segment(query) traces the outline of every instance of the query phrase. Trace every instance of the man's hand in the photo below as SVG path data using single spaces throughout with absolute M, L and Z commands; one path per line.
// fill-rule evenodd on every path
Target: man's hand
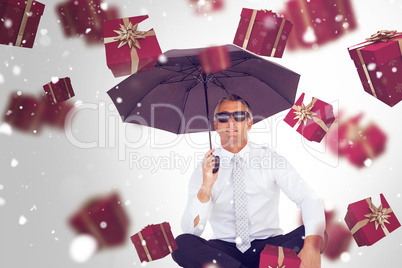
M 205 154 L 203 163 L 202 164 L 203 183 L 199 191 L 197 196 L 200 201 L 200 202 L 205 203 L 209 201 L 212 189 L 213 186 L 217 178 L 218 174 L 218 172 L 216 173 L 212 173 L 212 171 L 215 166 L 215 157 L 211 154 L 213 153 L 215 149 L 211 149 Z
M 212 172 L 215 166 L 215 157 L 211 154 L 213 153 L 215 149 L 211 149 L 205 154 L 203 163 L 202 164 L 203 183 L 197 195 L 197 197 L 200 201 L 202 203 L 207 203 L 210 199 L 211 194 L 213 186 L 217 178 L 219 172 L 213 173 Z M 196 227 L 200 220 L 199 214 L 194 220 L 194 227 Z
M 302 250 L 299 252 L 298 256 L 301 260 L 301 263 L 300 268 L 321 268 L 321 260 L 320 251 L 321 245 L 323 240 L 321 236 L 316 235 L 306 236 Z

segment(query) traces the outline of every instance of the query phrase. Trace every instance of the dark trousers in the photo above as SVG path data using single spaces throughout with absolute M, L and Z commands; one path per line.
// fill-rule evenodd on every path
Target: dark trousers
M 179 266 L 187 268 L 205 268 L 210 264 L 214 264 L 221 268 L 258 268 L 259 266 L 260 253 L 264 248 L 266 244 L 280 246 L 294 249 L 297 255 L 304 245 L 304 240 L 305 230 L 303 225 L 287 234 L 268 238 L 267 239 L 255 240 L 251 242 L 251 246 L 246 252 L 242 253 L 237 248 L 235 243 L 226 242 L 217 239 L 213 239 L 208 241 L 200 237 L 190 234 L 185 234 L 179 235 L 175 240 L 179 248 L 172 253 L 172 258 Z

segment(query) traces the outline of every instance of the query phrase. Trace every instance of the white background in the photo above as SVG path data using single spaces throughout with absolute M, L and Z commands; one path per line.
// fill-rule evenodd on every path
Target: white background
M 106 92 L 125 78 L 115 78 L 106 66 L 104 46 L 86 46 L 83 38 L 65 39 L 55 9 L 56 1 L 41 0 L 47 6 L 41 20 L 33 49 L 0 46 L 0 111 L 5 114 L 10 92 L 19 90 L 24 94 L 39 94 L 52 77 L 70 77 L 76 95 L 73 100 L 79 103 L 68 133 L 48 127 L 39 134 L 28 134 L 16 131 L 10 135 L 0 132 L 0 267 L 10 268 L 29 267 L 87 267 L 106 268 L 140 267 L 139 259 L 128 237 L 147 225 L 169 221 L 175 236 L 181 234 L 180 219 L 185 206 L 187 183 L 193 168 L 209 147 L 207 133 L 180 136 L 143 127 L 123 124 Z M 401 103 L 391 108 L 364 92 L 353 63 L 348 55 L 347 47 L 359 43 L 379 29 L 402 30 L 401 20 L 402 0 L 354 0 L 353 4 L 359 28 L 338 40 L 316 49 L 293 52 L 285 51 L 283 59 L 272 59 L 302 75 L 297 96 L 306 91 L 306 103 L 314 96 L 334 105 L 336 111 L 343 109 L 348 117 L 364 111 L 366 122 L 375 121 L 388 134 L 387 151 L 367 168 L 357 169 L 343 159 L 338 159 L 326 150 L 325 141 L 321 144 L 309 143 L 282 121 L 287 110 L 256 125 L 250 134 L 251 141 L 269 145 L 287 158 L 322 198 L 326 205 L 337 210 L 336 220 L 342 223 L 348 204 L 370 196 L 378 203 L 379 194 L 383 192 L 396 215 L 402 220 L 401 183 L 402 166 L 400 162 L 401 136 L 400 123 Z M 226 10 L 208 15 L 197 15 L 185 0 L 109 0 L 109 4 L 118 4 L 123 18 L 147 13 L 150 17 L 144 24 L 143 30 L 154 28 L 163 52 L 176 48 L 191 48 L 232 43 L 242 7 L 279 11 L 284 9 L 284 1 L 254 1 L 226 0 Z M 90 197 L 107 194 L 115 191 L 119 192 L 131 221 L 126 243 L 121 247 L 96 253 L 84 263 L 78 263 L 71 258 L 69 251 L 71 243 L 76 235 L 67 222 L 68 217 Z M 402 229 L 398 229 L 371 247 L 358 248 L 353 240 L 348 252 L 337 262 L 331 262 L 324 258 L 322 267 L 396 267 L 402 251 Z M 281 225 L 286 232 L 298 226 L 298 212 L 293 204 L 282 195 L 281 204 Z M 178 267 L 168 255 L 164 259 L 149 263 L 146 267 Z M 179 166 L 178 158 L 189 163 L 186 167 Z M 163 161 L 163 165 L 153 166 L 151 160 Z M 21 215 L 27 220 L 25 224 L 20 224 Z M 211 232 L 205 231 L 205 237 L 209 237 Z

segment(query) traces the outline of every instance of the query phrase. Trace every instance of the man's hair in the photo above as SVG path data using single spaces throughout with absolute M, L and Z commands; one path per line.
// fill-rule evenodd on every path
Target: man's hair
M 214 113 L 214 121 L 218 120 L 216 118 L 216 116 L 217 112 L 221 103 L 228 101 L 237 101 L 241 103 L 245 106 L 246 111 L 249 113 L 249 118 L 247 119 L 247 123 L 248 122 L 253 119 L 253 116 L 251 108 L 247 101 L 240 97 L 240 96 L 233 94 L 230 94 L 223 96 L 219 101 L 215 108 Z

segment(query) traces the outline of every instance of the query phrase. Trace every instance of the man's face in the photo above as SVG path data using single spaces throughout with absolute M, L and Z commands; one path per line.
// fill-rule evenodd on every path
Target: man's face
M 250 130 L 253 123 L 247 116 L 244 121 L 240 122 L 236 122 L 231 115 L 229 121 L 224 123 L 217 121 L 219 120 L 214 121 L 214 126 L 220 136 L 222 147 L 231 146 L 241 147 L 247 143 L 247 131 Z M 225 101 L 220 104 L 217 113 L 227 112 L 231 113 L 239 111 L 246 111 L 244 104 L 238 101 Z

